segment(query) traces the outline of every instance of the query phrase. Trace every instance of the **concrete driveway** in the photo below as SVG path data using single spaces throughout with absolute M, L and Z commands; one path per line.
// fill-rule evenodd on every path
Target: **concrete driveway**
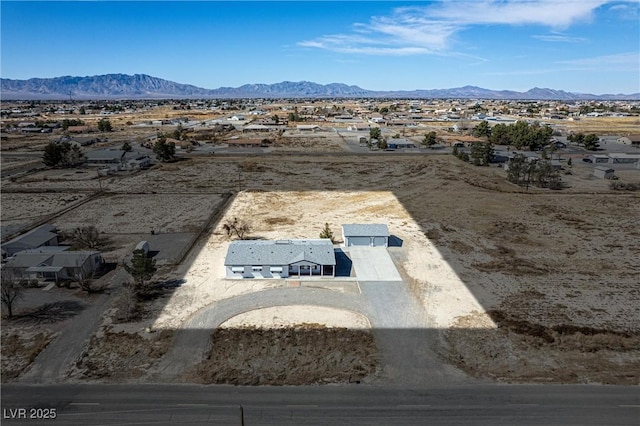
M 354 246 L 345 248 L 349 253 L 355 270 L 356 276 L 359 281 L 403 281 L 386 248 L 384 247 L 366 247 Z

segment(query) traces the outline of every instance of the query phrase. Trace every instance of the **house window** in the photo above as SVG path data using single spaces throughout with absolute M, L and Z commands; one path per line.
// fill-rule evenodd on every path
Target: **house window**
M 233 266 L 231 269 L 232 272 L 235 273 L 243 273 L 244 271 L 244 267 L 242 266 Z
M 311 268 L 307 265 L 300 265 L 300 269 L 301 271 L 305 270 L 303 271 L 307 271 Z

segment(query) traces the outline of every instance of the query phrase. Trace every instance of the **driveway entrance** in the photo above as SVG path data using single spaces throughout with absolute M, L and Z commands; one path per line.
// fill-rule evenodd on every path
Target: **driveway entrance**
M 358 281 L 402 281 L 402 279 L 385 247 L 371 247 L 354 246 L 343 249 L 349 252 Z

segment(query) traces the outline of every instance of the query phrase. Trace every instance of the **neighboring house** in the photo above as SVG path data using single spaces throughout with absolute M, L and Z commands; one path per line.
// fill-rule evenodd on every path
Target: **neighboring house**
M 269 132 L 275 129 L 272 128 L 274 127 L 270 127 L 262 124 L 250 124 L 252 125 L 247 125 L 242 128 L 242 133 L 249 132 Z
M 617 138 L 617 142 L 629 145 L 640 147 L 640 134 L 635 134 L 637 135 L 631 135 L 623 137 Z
M 139 152 L 128 152 L 117 149 L 100 149 L 87 152 L 85 155 L 86 161 L 88 166 L 107 167 L 111 170 L 115 171 L 124 170 L 133 170 L 139 168 L 151 166 L 151 159 L 150 157 Z
M 335 276 L 335 269 L 336 263 L 333 245 L 329 239 L 315 239 L 313 240 L 284 240 L 272 241 L 252 240 L 234 241 L 230 243 L 224 263 L 227 278 L 284 278 L 292 276 L 318 276 L 331 277 Z
M 417 147 L 414 142 L 409 141 L 405 139 L 396 138 L 392 138 L 387 141 L 388 143 L 388 147 L 392 149 L 402 149 L 415 148 Z
M 628 164 L 634 163 L 640 161 L 640 154 L 615 153 L 610 153 L 608 156 L 608 164 L 626 163 L 630 163 Z
M 227 119 L 233 121 L 244 121 L 245 119 L 244 115 L 235 115 Z
M 586 158 L 590 159 L 590 162 L 595 164 L 596 163 L 607 163 L 610 161 L 610 157 L 608 155 L 596 154 L 592 154 L 594 155 L 590 155 Z
M 357 132 L 368 131 L 370 130 L 370 126 L 367 124 L 352 124 L 346 129 L 349 131 Z
M 320 130 L 320 127 L 317 125 L 297 125 L 296 128 L 299 131 L 315 131 Z
M 388 247 L 389 238 L 390 234 L 387 225 L 383 224 L 342 224 L 343 243 L 345 247 L 356 246 Z
M 53 225 L 45 224 L 25 233 L 6 242 L 1 245 L 3 256 L 12 256 L 16 253 L 21 251 L 33 249 L 44 246 L 57 246 L 59 241 L 57 230 Z
M 86 277 L 91 274 L 100 270 L 104 262 L 100 251 L 67 251 L 68 247 L 51 247 L 19 252 L 10 257 L 4 266 L 7 270 L 11 270 L 17 276 L 30 279 L 52 279 L 56 281 L 60 280 L 75 279 L 82 277 Z
M 602 179 L 610 179 L 614 178 L 614 174 L 615 170 L 611 168 L 604 166 L 595 166 L 593 172 L 593 176 Z

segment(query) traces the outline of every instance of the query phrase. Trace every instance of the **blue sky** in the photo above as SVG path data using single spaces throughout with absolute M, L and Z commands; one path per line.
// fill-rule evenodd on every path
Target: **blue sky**
M 21 79 L 69 75 L 80 76 L 113 73 L 140 73 L 207 88 L 257 83 L 306 80 L 324 84 L 338 82 L 375 90 L 401 90 L 446 88 L 474 85 L 490 89 L 527 90 L 535 86 L 599 94 L 640 92 L 640 1 L 576 0 L 468 0 L 421 2 L 387 1 L 249 2 L 237 1 L 209 2 L 17 2 L 1 1 L 1 73 L 3 78 Z

